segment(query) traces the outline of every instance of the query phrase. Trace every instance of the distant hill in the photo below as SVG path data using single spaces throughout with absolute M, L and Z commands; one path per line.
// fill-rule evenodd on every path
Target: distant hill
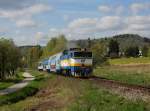
M 126 50 L 125 49 L 130 46 L 134 46 L 143 47 L 145 45 L 146 45 L 150 46 L 150 39 L 146 37 L 143 37 L 139 35 L 135 34 L 121 34 L 123 35 L 118 35 L 110 37 L 103 38 L 93 39 L 92 38 L 91 42 L 94 43 L 94 41 L 99 41 L 104 42 L 107 46 L 109 42 L 112 38 L 113 39 L 117 40 L 120 46 L 121 51 L 122 50 Z M 89 40 L 87 39 L 83 39 L 85 40 L 78 40 L 73 42 L 76 42 L 76 44 L 82 47 L 87 47 L 88 42 Z
M 117 40 L 122 50 L 124 50 L 126 47 L 133 46 L 143 47 L 145 45 L 150 45 L 150 39 L 145 37 L 140 36 L 136 34 L 125 34 L 121 35 L 118 35 L 111 37 L 116 40 Z

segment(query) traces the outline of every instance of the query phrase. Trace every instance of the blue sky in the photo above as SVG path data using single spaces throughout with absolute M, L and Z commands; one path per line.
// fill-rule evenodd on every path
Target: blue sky
M 130 33 L 139 34 L 143 36 L 150 37 L 150 1 L 148 0 L 10 0 L 0 0 L 0 37 L 9 38 L 14 40 L 17 45 L 34 45 L 38 44 L 45 45 L 51 38 L 59 35 L 60 34 L 65 34 L 68 40 L 77 39 L 85 39 L 89 37 L 94 38 L 106 37 L 118 34 Z

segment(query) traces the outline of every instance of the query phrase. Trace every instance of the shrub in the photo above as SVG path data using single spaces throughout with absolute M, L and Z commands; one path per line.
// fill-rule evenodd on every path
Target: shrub
M 128 57 L 138 57 L 139 55 L 139 48 L 136 46 L 130 46 L 132 47 L 128 47 L 125 52 L 125 55 Z

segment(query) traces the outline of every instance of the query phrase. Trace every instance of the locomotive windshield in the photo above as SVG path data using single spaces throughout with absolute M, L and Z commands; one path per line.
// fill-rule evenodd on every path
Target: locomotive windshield
M 74 52 L 74 57 L 86 57 L 91 58 L 92 56 L 92 52 Z

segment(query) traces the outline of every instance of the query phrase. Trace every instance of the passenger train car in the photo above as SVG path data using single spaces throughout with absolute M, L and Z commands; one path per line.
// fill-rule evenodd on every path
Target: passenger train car
M 87 49 L 76 48 L 72 48 L 68 50 L 65 50 L 62 52 L 52 56 L 47 59 L 43 60 L 45 61 L 39 62 L 42 64 L 39 64 L 38 69 L 41 67 L 39 66 L 43 67 L 43 70 L 47 70 L 49 72 L 55 72 L 59 74 L 62 74 L 68 76 L 83 77 L 87 77 L 91 75 L 92 71 L 92 63 L 93 61 L 92 56 L 92 52 L 85 50 Z
M 44 59 L 44 60 L 39 62 L 38 65 L 38 70 L 41 71 L 48 71 L 49 69 L 48 64 L 48 60 L 50 59 Z
M 39 71 L 43 71 L 43 64 L 44 63 L 40 62 L 38 64 L 38 69 Z

